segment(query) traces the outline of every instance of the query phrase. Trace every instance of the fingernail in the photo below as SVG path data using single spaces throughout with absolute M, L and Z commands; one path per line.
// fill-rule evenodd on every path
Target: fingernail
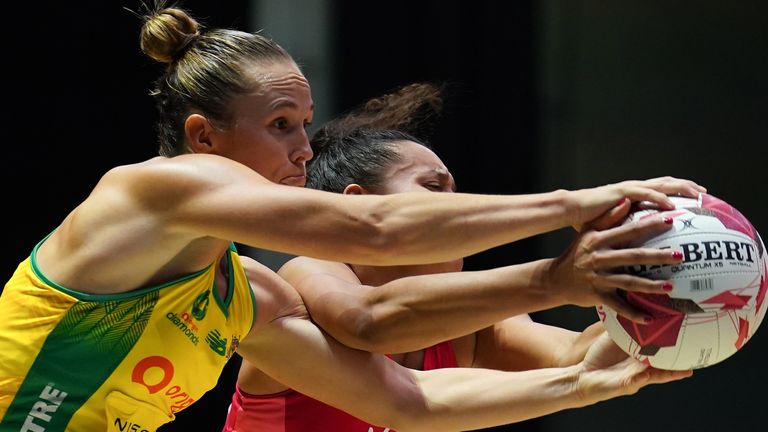
M 672 257 L 677 260 L 679 260 L 683 258 L 683 253 L 680 251 L 673 251 L 672 253 Z
M 663 290 L 669 292 L 673 290 L 674 286 L 672 283 L 666 282 L 662 285 Z
M 664 216 L 666 217 L 663 217 L 663 222 L 666 224 L 672 224 L 673 222 L 673 218 L 668 216 Z
M 622 198 L 618 201 L 617 206 L 623 205 L 627 200 L 627 198 L 625 197 L 623 198 Z

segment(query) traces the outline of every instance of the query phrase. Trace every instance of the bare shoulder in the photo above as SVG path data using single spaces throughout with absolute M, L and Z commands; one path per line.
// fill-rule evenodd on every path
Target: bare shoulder
M 251 169 L 239 163 L 220 156 L 203 154 L 190 154 L 171 157 L 156 157 L 143 162 L 114 168 L 105 174 L 85 203 L 87 207 L 96 207 L 99 215 L 104 204 L 127 210 L 130 215 L 156 218 L 166 229 L 180 228 L 194 235 L 206 235 L 210 227 L 216 223 L 222 211 L 238 202 L 237 197 L 267 195 L 261 190 L 273 187 L 271 183 Z M 254 194 L 257 189 L 260 193 Z
M 156 157 L 143 162 L 115 167 L 104 174 L 87 198 L 76 208 L 66 222 L 74 233 L 81 233 L 83 239 L 96 237 L 101 227 L 105 227 L 108 231 L 119 224 L 122 230 L 136 229 L 132 235 L 143 234 L 144 238 L 158 235 L 159 231 L 170 225 L 168 216 L 196 190 L 204 189 L 202 182 L 206 181 L 198 175 L 198 168 L 194 159 L 178 157 L 172 158 Z
M 155 201 L 161 202 L 171 196 L 178 196 L 183 185 L 193 186 L 195 178 L 195 165 L 189 159 L 156 157 L 143 162 L 115 167 L 103 175 L 89 199 L 101 199 L 105 196 L 114 197 L 133 198 L 144 204 L 149 204 Z
M 202 187 L 220 184 L 228 184 L 233 181 L 246 179 L 257 182 L 267 182 L 266 180 L 247 167 L 230 159 L 214 155 L 192 154 L 170 157 L 157 157 L 138 163 L 116 167 L 107 172 L 100 181 L 100 185 L 129 187 L 147 195 L 161 195 L 168 191 L 175 195 L 188 189 L 193 191 Z

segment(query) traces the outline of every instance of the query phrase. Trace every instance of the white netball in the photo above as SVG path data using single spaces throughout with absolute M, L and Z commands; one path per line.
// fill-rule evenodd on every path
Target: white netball
M 720 362 L 735 354 L 750 340 L 759 327 L 766 313 L 766 292 L 768 288 L 768 260 L 764 244 L 749 220 L 728 203 L 711 195 L 701 194 L 698 199 L 671 197 L 677 208 L 660 214 L 673 217 L 673 228 L 637 246 L 683 250 L 683 262 L 675 265 L 628 267 L 625 271 L 650 278 L 671 280 L 675 288 L 668 294 L 625 293 L 628 301 L 655 318 L 647 325 L 637 324 L 617 315 L 615 311 L 604 305 L 596 307 L 607 331 L 616 343 L 630 355 L 656 368 L 674 370 L 696 369 L 710 366 Z M 624 223 L 632 223 L 644 217 L 660 213 L 653 209 L 643 209 L 630 214 Z

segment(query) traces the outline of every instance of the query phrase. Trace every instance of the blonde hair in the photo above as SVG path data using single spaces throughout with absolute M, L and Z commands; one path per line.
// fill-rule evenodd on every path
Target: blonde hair
M 164 72 L 157 80 L 151 94 L 155 97 L 159 116 L 157 127 L 161 155 L 172 156 L 189 152 L 184 137 L 184 123 L 191 112 L 200 112 L 219 127 L 228 127 L 231 119 L 230 102 L 234 97 L 257 90 L 261 84 L 258 80 L 263 74 L 254 74 L 254 68 L 280 62 L 295 63 L 290 55 L 274 41 L 261 35 L 230 29 L 206 29 L 185 11 L 177 7 L 164 7 L 165 1 L 158 1 L 153 9 L 147 8 L 140 36 L 140 45 L 143 52 L 152 59 L 167 65 Z

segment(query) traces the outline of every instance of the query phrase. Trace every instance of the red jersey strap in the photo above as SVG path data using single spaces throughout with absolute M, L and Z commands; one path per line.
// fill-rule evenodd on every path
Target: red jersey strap
M 444 368 L 452 368 L 459 367 L 450 341 L 446 341 L 438 344 L 425 350 L 424 355 L 423 370 L 430 370 Z

